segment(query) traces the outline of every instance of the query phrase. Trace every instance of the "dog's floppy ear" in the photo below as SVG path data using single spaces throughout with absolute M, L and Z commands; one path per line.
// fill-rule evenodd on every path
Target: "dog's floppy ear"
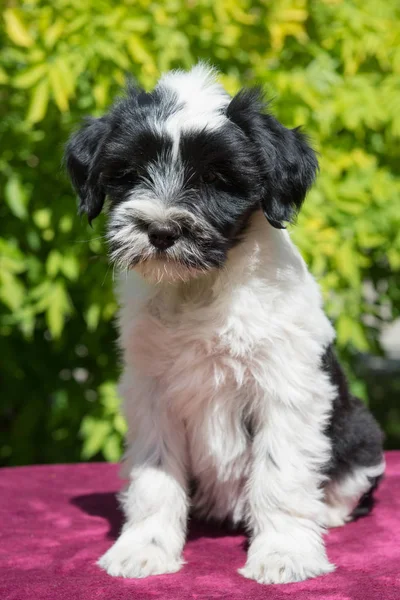
M 109 125 L 106 117 L 100 118 L 90 118 L 86 120 L 80 130 L 72 136 L 67 144 L 65 154 L 65 164 L 74 187 L 79 197 L 79 213 L 87 213 L 89 223 L 100 214 L 105 198 L 105 192 L 100 180 L 100 173 L 96 166 L 102 144 L 109 130 Z
M 307 192 L 315 178 L 318 167 L 318 163 L 315 153 L 308 143 L 307 138 L 299 129 L 288 129 L 266 111 L 266 106 L 260 88 L 240 91 L 232 100 L 227 110 L 227 116 L 242 129 L 247 136 L 256 144 L 258 154 L 257 159 L 262 181 L 262 189 L 260 201 L 264 213 L 270 224 L 277 228 L 284 228 L 284 223 L 293 221 L 303 202 Z

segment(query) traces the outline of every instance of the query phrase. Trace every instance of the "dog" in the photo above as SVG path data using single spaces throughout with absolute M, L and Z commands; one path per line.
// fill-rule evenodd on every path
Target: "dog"
M 124 366 L 120 386 L 128 429 L 123 474 L 129 482 L 120 497 L 126 520 L 119 538 L 98 562 L 110 575 L 137 578 L 179 571 L 181 565 L 189 510 L 202 517 L 245 526 L 250 534 L 247 561 L 239 573 L 264 584 L 296 582 L 331 572 L 334 568 L 327 558 L 323 537 L 326 528 L 340 526 L 372 509 L 374 491 L 384 472 L 382 434 L 373 417 L 360 400 L 352 396 L 333 348 L 335 332 L 323 309 L 319 289 L 284 226 L 294 220 L 318 171 L 317 157 L 303 131 L 284 127 L 271 113 L 260 89 L 244 89 L 232 98 L 217 81 L 216 71 L 201 62 L 187 72 L 178 70 L 163 74 L 150 94 L 132 85 L 102 118 L 89 118 L 66 145 L 66 166 L 80 201 L 80 210 L 92 222 L 108 199 L 107 235 L 110 259 L 118 271 L 119 327 Z

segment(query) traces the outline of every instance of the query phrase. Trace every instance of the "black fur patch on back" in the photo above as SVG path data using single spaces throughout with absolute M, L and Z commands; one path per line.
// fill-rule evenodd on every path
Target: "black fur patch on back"
M 325 468 L 325 472 L 331 480 L 339 480 L 360 468 L 377 466 L 383 459 L 383 434 L 377 422 L 362 401 L 350 394 L 346 378 L 336 357 L 333 347 L 329 345 L 322 358 L 322 368 L 328 375 L 332 383 L 337 389 L 337 394 L 334 400 L 330 421 L 325 434 L 331 439 L 332 449 L 331 457 Z M 383 476 L 371 478 L 371 487 L 360 499 L 351 516 L 353 520 L 366 515 L 372 510 L 374 503 L 373 494 Z
M 332 453 L 330 461 L 326 466 L 326 473 L 332 478 L 338 479 L 353 471 L 358 467 L 368 467 L 378 465 L 382 460 L 382 452 L 383 434 L 374 418 L 362 401 L 350 394 L 346 378 L 335 355 L 333 347 L 329 346 L 322 358 L 322 369 L 328 374 L 331 381 L 337 388 L 337 394 L 334 400 L 332 414 L 326 432 L 331 441 L 332 447 Z

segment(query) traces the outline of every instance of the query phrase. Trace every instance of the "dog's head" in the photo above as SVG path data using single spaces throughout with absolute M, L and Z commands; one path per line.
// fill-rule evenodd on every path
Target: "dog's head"
M 230 249 L 240 241 L 252 213 L 261 208 L 272 227 L 283 228 L 285 222 L 292 221 L 315 177 L 317 160 L 304 135 L 297 129 L 287 129 L 268 113 L 260 90 L 243 90 L 232 99 L 216 81 L 213 70 L 203 65 L 198 65 L 189 72 L 174 71 L 163 76 L 151 94 L 129 86 L 125 97 L 117 102 L 104 117 L 87 121 L 68 143 L 66 153 L 66 165 L 80 200 L 80 209 L 91 221 L 101 212 L 106 196 L 109 200 L 108 236 L 111 260 L 123 268 L 136 268 L 145 276 L 154 280 L 187 279 L 214 268 L 223 266 Z

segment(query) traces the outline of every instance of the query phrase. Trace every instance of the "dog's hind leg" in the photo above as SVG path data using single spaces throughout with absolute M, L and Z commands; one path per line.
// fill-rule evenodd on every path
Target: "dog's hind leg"
M 382 445 L 383 435 L 377 422 L 362 401 L 349 393 L 347 382 L 331 346 L 326 352 L 323 358 L 323 368 L 337 388 L 337 395 L 335 399 L 329 425 L 326 432 L 331 441 L 332 451 L 330 460 L 325 470 L 328 480 L 325 487 L 326 517 L 326 526 L 331 527 L 336 527 L 370 512 L 374 503 L 373 494 L 383 475 L 385 467 Z

